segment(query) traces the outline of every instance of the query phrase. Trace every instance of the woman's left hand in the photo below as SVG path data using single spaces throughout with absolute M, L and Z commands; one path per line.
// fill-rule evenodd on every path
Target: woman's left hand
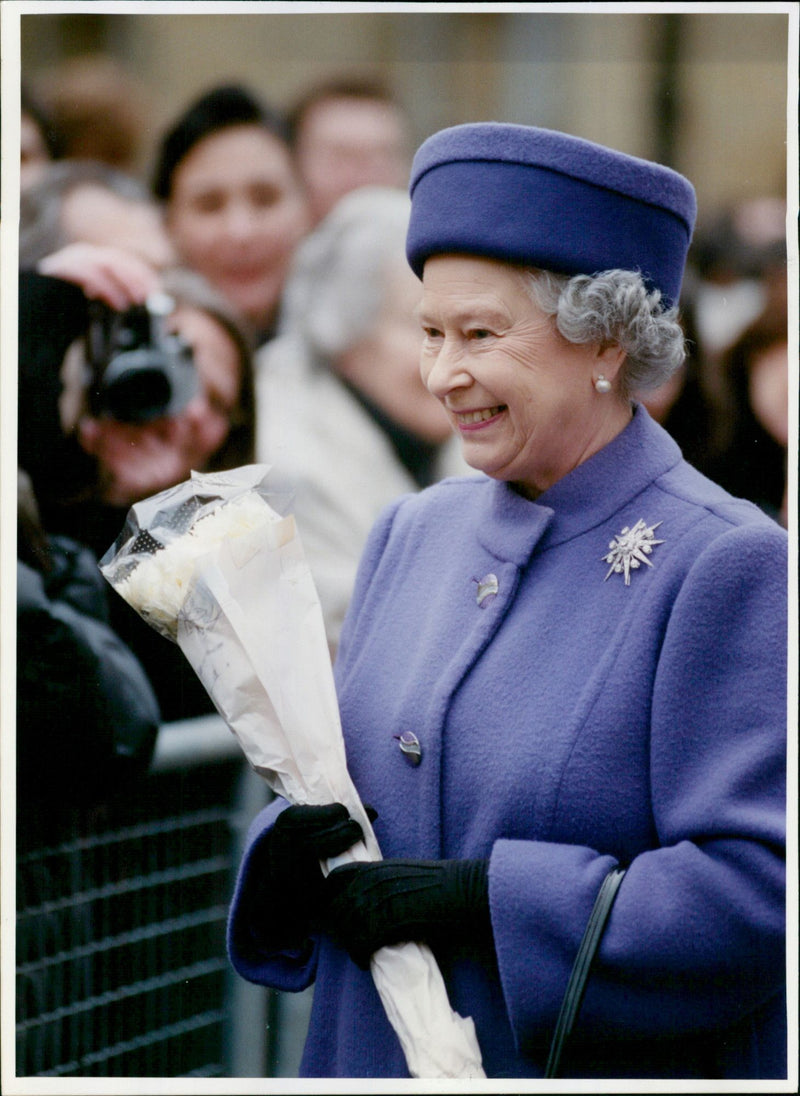
M 457 860 L 435 861 L 404 859 L 390 859 L 373 862 L 347 864 L 332 871 L 325 883 L 327 905 L 324 926 L 331 938 L 348 953 L 362 969 L 368 969 L 371 955 L 382 946 L 409 941 L 423 942 L 432 945 L 493 947 L 493 941 L 488 894 L 488 860 Z

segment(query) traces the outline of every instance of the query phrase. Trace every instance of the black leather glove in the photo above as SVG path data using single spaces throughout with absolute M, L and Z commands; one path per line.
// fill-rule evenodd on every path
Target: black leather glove
M 346 864 L 334 870 L 325 882 L 326 912 L 322 927 L 338 945 L 344 948 L 362 969 L 368 969 L 371 954 L 384 945 L 409 941 L 423 942 L 435 949 L 463 946 L 479 949 L 494 948 L 488 897 L 488 860 L 453 860 L 437 861 L 389 859 L 375 862 Z
M 255 938 L 275 941 L 276 937 L 288 945 L 304 940 L 316 924 L 322 912 L 324 878 L 319 861 L 339 855 L 363 838 L 361 825 L 351 818 L 342 803 L 321 806 L 291 806 L 279 815 L 273 827 L 254 852 L 250 873 L 251 878 L 249 918 Z

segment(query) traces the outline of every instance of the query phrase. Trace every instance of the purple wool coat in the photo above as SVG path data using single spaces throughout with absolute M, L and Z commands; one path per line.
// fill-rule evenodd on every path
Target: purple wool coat
M 363 559 L 337 662 L 336 677 L 350 769 L 363 800 L 377 808 L 376 834 L 385 857 L 490 858 L 489 891 L 497 961 L 463 953 L 442 963 L 452 1007 L 474 1019 L 487 1077 L 540 1077 L 575 953 L 603 878 L 618 863 L 627 866 L 561 1073 L 574 1077 L 777 1078 L 786 1076 L 784 855 L 787 649 L 787 534 L 753 505 L 733 498 L 688 466 L 671 438 L 639 406 L 627 429 L 532 503 L 506 484 L 479 477 L 450 480 L 392 504 L 375 526 Z M 255 819 L 240 870 L 229 921 L 229 957 L 243 977 L 287 991 L 317 983 L 302 1071 L 306 1076 L 407 1077 L 403 1056 L 368 975 L 323 937 L 297 953 L 256 947 L 244 912 L 250 855 L 285 804 L 277 800 Z M 619 537 L 642 520 L 651 549 L 645 563 L 617 572 L 605 558 Z M 410 730 L 421 741 L 422 761 L 414 768 L 399 749 L 398 736 Z M 493 576 L 498 590 L 478 601 Z

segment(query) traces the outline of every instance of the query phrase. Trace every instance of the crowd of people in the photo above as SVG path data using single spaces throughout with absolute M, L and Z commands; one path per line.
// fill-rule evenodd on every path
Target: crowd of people
M 99 795 L 148 768 L 159 723 L 209 713 L 213 707 L 177 648 L 160 641 L 125 603 L 86 577 L 117 536 L 131 504 L 200 472 L 262 462 L 273 466 L 277 484 L 288 490 L 321 602 L 332 659 L 341 656 L 349 697 L 370 666 L 376 680 L 385 603 L 356 579 L 365 548 L 378 568 L 377 520 L 390 506 L 451 476 L 493 476 L 460 440 L 434 381 L 420 373 L 419 275 L 432 254 L 437 277 L 423 321 L 425 347 L 435 338 L 456 277 L 471 285 L 486 277 L 480 268 L 446 269 L 447 240 L 426 253 L 413 273 L 405 255 L 413 207 L 407 193 L 413 146 L 411 121 L 383 84 L 347 77 L 309 88 L 289 110 L 278 110 L 248 87 L 232 82 L 209 88 L 182 109 L 153 146 L 147 170 L 141 171 L 135 114 L 130 114 L 129 150 L 66 121 L 56 108 L 71 97 L 23 95 L 19 306 L 19 621 L 18 735 L 22 768 L 30 762 L 24 744 L 53 734 L 53 712 L 76 733 L 51 754 L 57 777 L 66 747 L 93 756 L 97 779 L 76 793 Z M 689 463 L 735 496 L 754 502 L 776 526 L 787 525 L 788 361 L 785 207 L 779 197 L 748 201 L 700 223 L 689 251 L 679 305 L 688 354 L 668 381 L 637 393 L 634 378 L 622 394 L 635 397 L 678 444 Z M 169 391 L 149 403 L 112 378 L 112 362 L 131 343 L 157 346 Z M 355 1006 L 369 1012 L 366 993 L 341 967 L 342 947 L 354 954 L 363 942 L 349 936 L 347 905 L 339 894 L 338 951 L 323 992 L 340 994 L 344 978 Z M 409 855 L 390 828 L 397 812 L 379 781 L 375 788 L 389 849 Z M 413 607 L 438 591 L 421 584 L 402 613 L 407 654 L 415 646 Z M 504 1035 L 493 1048 L 500 1069 L 522 1068 L 531 1048 L 506 1046 Z M 354 597 L 377 621 L 357 640 L 344 623 Z M 319 1033 L 311 1051 L 313 1069 L 327 1069 L 337 1053 Z M 453 843 L 449 857 L 474 866 L 485 841 Z M 62 669 L 85 664 L 87 685 L 71 690 Z M 491 948 L 484 914 L 458 906 L 479 924 L 480 949 Z M 610 357 L 595 392 L 608 392 L 617 371 Z M 478 991 L 487 1015 L 494 1014 L 491 977 Z M 433 540 L 446 555 L 448 534 L 430 517 Z M 504 272 L 496 281 L 508 301 L 518 299 Z M 356 767 L 369 782 L 368 751 Z M 400 1069 L 392 1056 L 376 1072 Z M 474 762 L 458 761 L 465 779 Z M 399 551 L 396 576 L 407 566 Z M 421 683 L 429 670 L 417 660 Z
M 419 380 L 415 350 L 409 339 L 412 279 L 403 260 L 409 142 L 405 114 L 383 84 L 350 79 L 331 81 L 306 93 L 292 112 L 278 112 L 238 83 L 215 86 L 188 104 L 157 142 L 148 175 L 133 170 L 138 147 L 127 156 L 91 139 L 94 123 L 64 122 L 71 97 L 52 82 L 44 105 L 24 92 L 21 159 L 19 459 L 47 535 L 71 537 L 100 558 L 113 542 L 132 503 L 188 478 L 190 470 L 211 471 L 259 461 L 274 463 L 280 445 L 283 475 L 307 524 L 307 550 L 323 601 L 332 653 L 367 532 L 384 501 L 433 479 L 435 453 L 450 434 L 445 420 Z M 156 295 L 171 301 L 163 335 L 180 337 L 189 348 L 197 380 L 189 399 L 156 409 L 111 408 L 97 404 L 114 346 L 98 356 L 89 334 L 100 330 L 99 308 L 123 317 L 142 309 Z M 130 608 L 113 596 L 108 607 L 115 629 L 147 671 L 164 721 L 211 712 L 210 702 L 178 651 L 165 651 Z M 305 401 L 300 392 L 312 372 L 312 353 L 303 352 L 285 387 L 270 380 L 288 372 L 280 362 L 296 338 L 297 310 L 287 302 L 299 292 L 315 297 L 321 287 L 331 295 L 322 324 L 348 323 L 330 360 L 324 350 Z M 374 197 L 352 207 L 344 226 L 328 226 L 325 215 L 348 190 L 374 187 Z M 86 65 L 71 65 L 69 87 L 83 74 L 96 96 L 101 74 Z M 362 356 L 344 378 L 333 359 L 345 356 L 357 342 Z M 345 239 L 351 231 L 375 253 L 362 259 Z M 346 406 L 347 416 L 333 422 L 331 395 Z M 314 254 L 328 252 L 326 274 L 318 279 Z M 395 330 L 405 323 L 406 338 L 392 355 Z M 394 300 L 399 270 L 407 280 L 402 300 Z M 349 298 L 350 322 L 337 312 L 342 298 Z M 437 474 L 464 466 L 454 459 Z M 363 470 L 381 470 L 372 483 Z

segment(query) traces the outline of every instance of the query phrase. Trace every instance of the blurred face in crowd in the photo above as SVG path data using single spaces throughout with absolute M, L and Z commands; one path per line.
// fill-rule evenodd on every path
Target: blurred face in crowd
M 512 482 L 533 499 L 609 442 L 630 419 L 630 406 L 612 392 L 600 395 L 593 385 L 600 373 L 614 384 L 625 355 L 617 346 L 575 345 L 562 338 L 552 318 L 536 307 L 518 270 L 502 262 L 467 256 L 436 255 L 425 263 L 419 318 L 424 336 L 421 360 L 422 375 L 430 391 L 441 401 L 462 441 L 464 458 L 471 466 L 499 480 Z
M 336 363 L 337 371 L 398 425 L 430 443 L 443 443 L 452 433 L 447 415 L 422 383 L 419 367 L 420 333 L 414 310 L 420 295 L 419 281 L 404 261 L 391 268 L 387 276 L 387 286 L 381 310 L 372 332 L 348 349 Z
M 686 374 L 685 367 L 680 369 L 662 385 L 656 389 L 638 393 L 636 397 L 646 408 L 651 416 L 658 422 L 663 424 L 680 396 L 685 382 Z
M 767 432 L 781 445 L 788 446 L 788 419 L 789 403 L 788 380 L 788 343 L 779 341 L 761 349 L 753 357 L 750 364 L 748 382 L 749 396 L 754 415 Z
M 258 330 L 268 327 L 275 314 L 291 257 L 307 226 L 307 210 L 294 174 L 289 152 L 277 138 L 258 125 L 239 125 L 214 133 L 198 143 L 179 164 L 174 175 L 171 195 L 167 207 L 167 227 L 183 262 L 205 276 Z
M 170 329 L 181 334 L 191 347 L 200 382 L 200 390 L 183 410 L 176 415 L 142 424 L 116 422 L 112 419 L 83 417 L 78 424 L 78 437 L 84 449 L 96 457 L 99 465 L 102 499 L 110 505 L 126 506 L 188 478 L 193 470 L 202 471 L 226 441 L 239 408 L 242 381 L 241 364 L 238 348 L 226 329 L 209 313 L 188 305 L 179 305 L 168 319 Z
M 51 160 L 45 140 L 39 127 L 33 118 L 23 111 L 21 118 L 21 141 L 20 186 L 23 190 L 38 180 Z
M 315 223 L 323 218 L 346 193 L 365 185 L 407 186 L 409 172 L 408 139 L 402 114 L 392 105 L 375 100 L 342 97 L 323 100 L 311 107 L 303 119 L 297 138 L 295 153 L 298 170 L 307 192 L 311 215 Z
M 88 183 L 73 187 L 63 200 L 61 214 L 62 233 L 67 240 L 116 247 L 134 253 L 158 270 L 167 268 L 174 261 L 174 251 L 165 230 L 157 207 L 151 203 L 124 199 L 100 185 Z

